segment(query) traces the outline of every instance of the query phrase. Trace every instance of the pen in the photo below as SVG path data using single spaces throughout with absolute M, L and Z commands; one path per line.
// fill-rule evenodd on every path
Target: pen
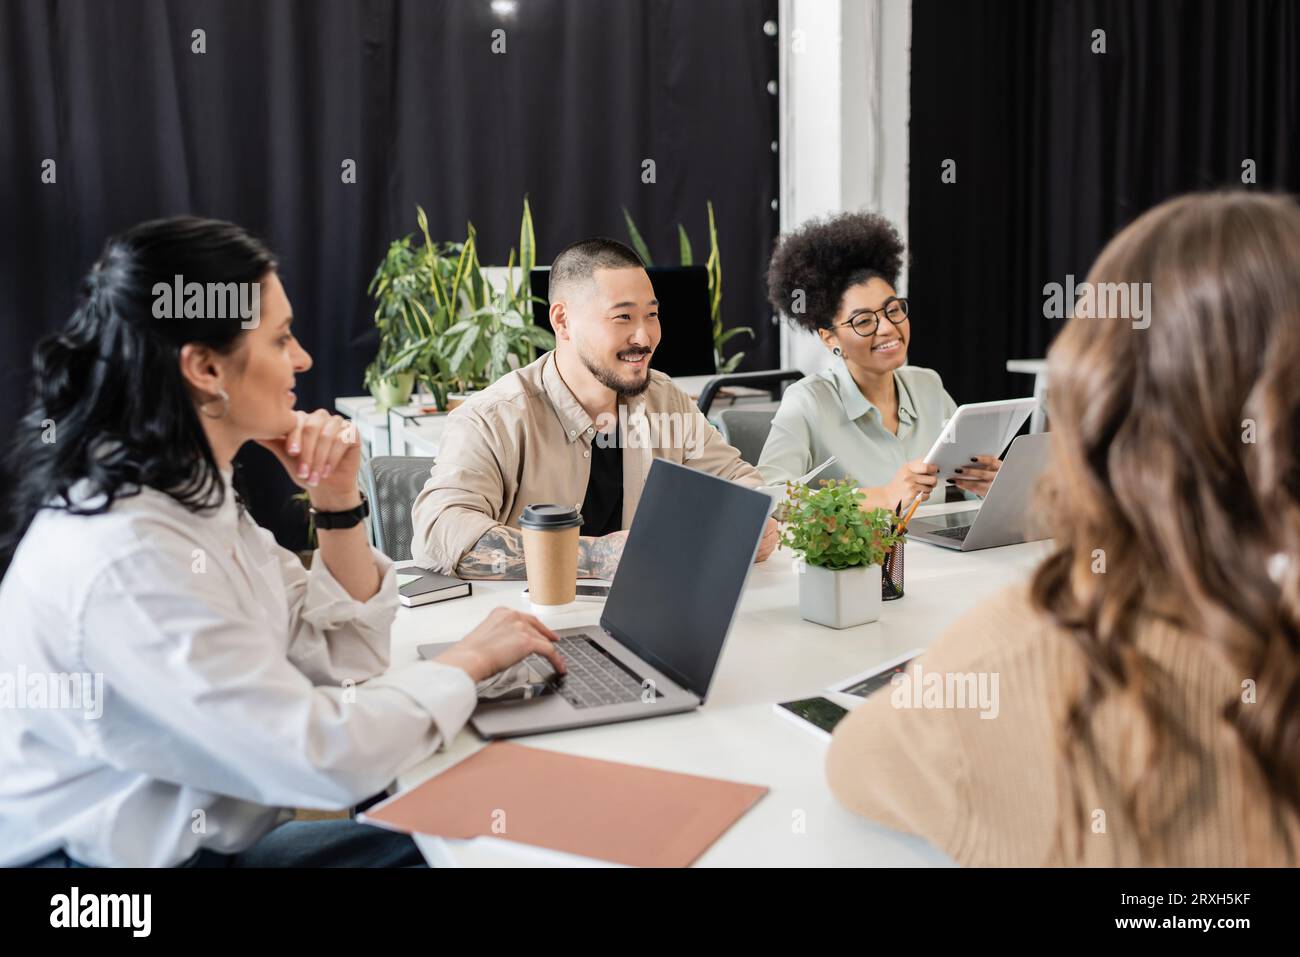
M 902 521 L 899 527 L 899 533 L 904 532 L 911 518 L 920 502 L 921 496 L 918 494 L 914 499 Z

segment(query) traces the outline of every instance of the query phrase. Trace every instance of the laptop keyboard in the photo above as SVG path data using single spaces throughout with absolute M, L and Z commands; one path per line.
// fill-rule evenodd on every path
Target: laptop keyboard
M 973 525 L 962 525 L 960 526 L 948 527 L 932 530 L 930 534 L 941 537 L 951 539 L 958 541 L 964 541 Z
M 584 708 L 635 702 L 640 701 L 643 690 L 641 680 L 594 642 L 582 636 L 565 636 L 554 644 L 567 665 L 567 672 L 556 685 L 556 692 L 576 708 Z M 539 660 L 548 667 L 543 658 Z

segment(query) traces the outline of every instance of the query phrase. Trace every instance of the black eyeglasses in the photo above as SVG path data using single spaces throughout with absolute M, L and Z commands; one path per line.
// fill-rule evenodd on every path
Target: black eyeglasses
M 895 298 L 886 302 L 881 310 L 858 310 L 848 319 L 838 325 L 842 326 L 847 325 L 860 337 L 870 337 L 875 334 L 882 316 L 896 326 L 900 324 L 908 318 L 908 300 L 904 298 Z

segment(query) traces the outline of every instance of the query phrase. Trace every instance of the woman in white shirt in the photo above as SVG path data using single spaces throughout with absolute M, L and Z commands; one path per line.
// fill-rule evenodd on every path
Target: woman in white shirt
M 500 608 L 442 658 L 389 671 L 389 631 L 397 605 L 393 564 L 367 543 L 358 488 L 359 446 L 346 422 L 323 411 L 295 412 L 294 378 L 312 363 L 291 332 L 291 311 L 271 253 L 232 224 L 186 217 L 144 223 L 110 240 L 84 285 L 84 300 L 63 331 L 41 342 L 35 360 L 35 397 L 9 464 L 13 478 L 0 548 L 0 866 L 419 864 L 411 839 L 345 820 L 287 822 L 293 807 L 346 808 L 385 789 L 399 773 L 456 736 L 474 707 L 476 683 L 536 651 L 563 670 L 552 633 L 533 617 Z M 311 572 L 246 515 L 232 487 L 233 456 L 250 439 L 271 450 L 325 518 Z M 213 290 L 243 293 L 244 315 L 213 308 Z M 200 283 L 207 303 L 169 301 L 177 283 Z
M 934 370 L 906 365 L 911 335 L 908 300 L 895 291 L 905 252 L 902 240 L 889 220 L 876 214 L 846 213 L 824 220 L 812 220 L 780 240 L 769 264 L 768 288 L 771 304 L 799 327 L 816 335 L 833 357 L 829 369 L 793 384 L 783 397 L 757 467 L 771 486 L 794 480 L 834 456 L 837 462 L 820 477 L 851 477 L 865 495 L 864 507 L 904 508 L 918 495 L 923 502 L 936 488 L 935 468 L 922 460 L 957 407 Z M 953 485 L 976 496 L 985 494 L 1001 462 L 992 454 L 974 457 Z

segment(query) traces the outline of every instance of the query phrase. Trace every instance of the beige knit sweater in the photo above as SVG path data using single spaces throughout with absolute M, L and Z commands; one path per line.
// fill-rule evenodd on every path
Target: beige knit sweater
M 1236 674 L 1201 641 L 1156 622 L 1143 628 L 1136 645 L 1149 660 L 1173 729 L 1154 773 L 1138 791 L 1160 825 L 1141 837 L 1113 779 L 1142 766 L 1143 726 L 1131 703 L 1114 696 L 1096 710 L 1098 759 L 1076 761 L 1077 789 L 1067 784 L 1058 738 L 1069 704 L 1085 684 L 1084 660 L 1071 641 L 1030 607 L 1027 584 L 1006 590 L 964 616 L 908 669 L 908 681 L 878 691 L 839 724 L 827 757 L 832 793 L 851 810 L 893 828 L 923 836 L 964 865 L 1042 865 L 1047 864 L 1221 866 L 1296 864 L 1285 848 L 1283 829 L 1300 849 L 1300 826 L 1271 794 L 1257 768 L 1222 715 L 1224 706 L 1242 694 L 1244 676 Z

